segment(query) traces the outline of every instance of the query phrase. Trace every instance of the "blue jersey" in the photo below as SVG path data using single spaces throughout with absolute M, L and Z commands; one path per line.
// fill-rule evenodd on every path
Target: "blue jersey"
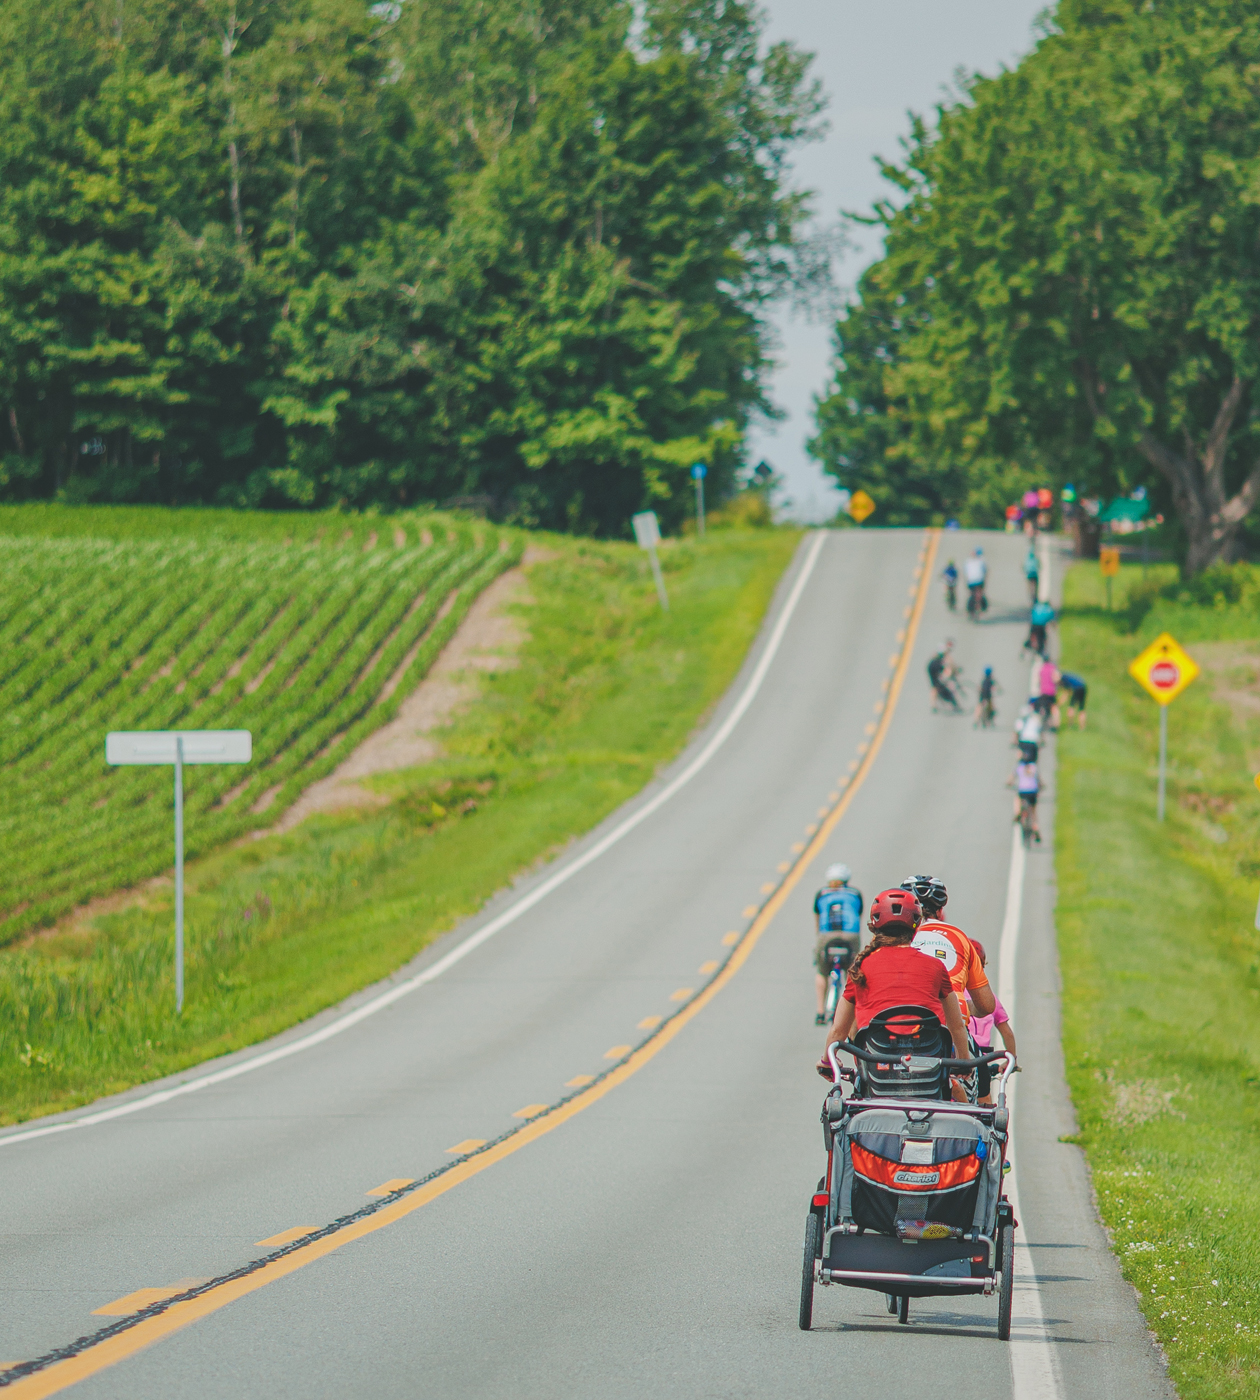
M 846 933 L 859 933 L 861 929 L 861 917 L 863 910 L 863 899 L 860 892 L 848 885 L 835 888 L 825 888 L 819 891 L 814 902 L 814 912 L 818 917 L 819 933 L 841 932 Z

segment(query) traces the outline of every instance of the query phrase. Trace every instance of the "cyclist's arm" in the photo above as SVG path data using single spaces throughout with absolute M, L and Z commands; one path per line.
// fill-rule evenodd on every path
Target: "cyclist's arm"
M 942 1005 L 946 1020 L 946 1024 L 952 1038 L 956 1059 L 970 1059 L 970 1050 L 965 1027 L 956 994 L 951 989 L 942 999 Z
M 995 1010 L 996 1000 L 990 984 L 986 981 L 980 985 L 969 978 L 966 990 L 969 998 L 975 1008 L 977 1016 L 987 1016 Z
M 1006 1049 L 1013 1055 L 1017 1056 L 1016 1042 L 1014 1033 L 1010 1026 L 1009 1022 L 1002 1022 L 997 1024 L 997 1029 L 1001 1036 Z
M 838 1005 L 831 1029 L 827 1035 L 822 1057 L 825 1061 L 828 1047 L 840 1041 L 848 1039 L 855 1019 L 855 1006 L 854 1002 L 841 998 Z

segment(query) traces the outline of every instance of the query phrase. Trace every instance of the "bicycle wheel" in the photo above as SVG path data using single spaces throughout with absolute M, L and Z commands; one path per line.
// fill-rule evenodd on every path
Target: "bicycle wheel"
M 821 1240 L 821 1219 L 817 1212 L 811 1211 L 808 1216 L 804 1242 L 802 1281 L 798 1324 L 800 1330 L 811 1330 L 813 1301 L 815 1284 L 815 1264 L 818 1257 Z
M 1009 1223 L 1002 1231 L 1000 1246 L 1000 1257 L 1002 1277 L 999 1293 L 998 1329 L 999 1340 L 1009 1341 L 1011 1333 L 1011 1326 L 1013 1295 L 1013 1281 L 1014 1225 Z

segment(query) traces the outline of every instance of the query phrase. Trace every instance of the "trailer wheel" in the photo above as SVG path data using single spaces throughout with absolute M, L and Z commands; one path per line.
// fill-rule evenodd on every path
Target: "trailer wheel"
M 799 1316 L 799 1329 L 807 1331 L 811 1329 L 813 1301 L 815 1284 L 815 1265 L 820 1252 L 821 1232 L 821 1220 L 818 1212 L 812 1211 L 808 1214 L 804 1242 L 802 1281 Z
M 909 1323 L 909 1306 L 910 1302 L 909 1295 L 901 1295 L 899 1300 L 898 1311 L 898 1323 L 904 1325 Z
M 1013 1295 L 1014 1226 L 1011 1222 L 1003 1228 L 1001 1236 L 1000 1257 L 1002 1279 L 999 1295 L 998 1326 L 998 1336 L 1001 1341 L 1010 1341 Z

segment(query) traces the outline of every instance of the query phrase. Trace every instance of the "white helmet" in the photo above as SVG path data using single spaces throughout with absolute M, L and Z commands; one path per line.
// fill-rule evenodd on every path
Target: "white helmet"
M 844 863 L 834 863 L 826 869 L 825 876 L 827 883 L 848 884 L 852 877 L 852 870 Z

